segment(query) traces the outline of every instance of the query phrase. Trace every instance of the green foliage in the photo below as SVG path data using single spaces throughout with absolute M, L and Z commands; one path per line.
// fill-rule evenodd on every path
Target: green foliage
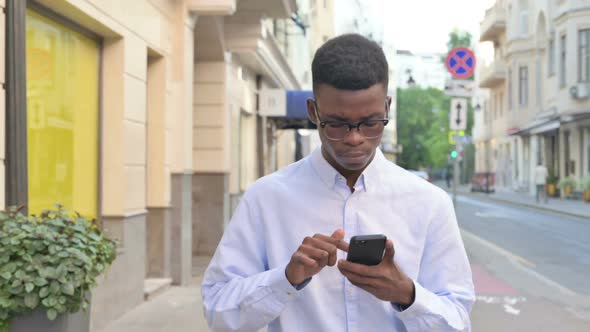
M 10 208 L 6 211 L 0 211 L 0 330 L 7 329 L 9 320 L 16 316 L 28 313 L 38 307 L 45 309 L 49 319 L 53 320 L 60 314 L 68 312 L 73 313 L 87 308 L 89 291 L 96 285 L 96 278 L 108 268 L 116 257 L 116 243 L 104 236 L 94 220 L 89 220 L 76 213 L 65 210 L 62 206 L 57 205 L 57 210 L 44 210 L 40 216 L 25 216 L 17 208 Z
M 546 183 L 549 184 L 557 185 L 559 178 L 558 180 L 558 176 L 556 176 L 553 170 L 549 170 L 548 173 L 547 180 L 546 178 Z
M 450 99 L 442 91 L 433 88 L 421 89 L 416 87 L 397 91 L 397 113 L 398 141 L 403 147 L 402 153 L 398 158 L 397 164 L 408 169 L 418 169 L 424 167 L 443 168 L 447 163 L 447 159 L 454 146 L 448 143 L 449 123 Z M 470 134 L 473 124 L 473 110 L 469 104 L 467 129 L 466 134 Z
M 560 189 L 564 189 L 565 187 L 570 186 L 573 188 L 571 189 L 575 189 L 576 185 L 576 180 L 572 177 L 565 177 L 559 181 L 558 186 Z
M 580 187 L 582 191 L 590 190 L 590 176 L 586 176 L 582 178 L 580 182 Z

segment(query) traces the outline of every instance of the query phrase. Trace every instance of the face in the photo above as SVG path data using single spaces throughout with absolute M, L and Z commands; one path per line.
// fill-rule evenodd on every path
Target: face
M 381 140 L 382 134 L 374 138 L 366 138 L 355 128 L 351 129 L 342 140 L 330 140 L 326 135 L 326 128 L 321 128 L 320 122 L 340 121 L 352 124 L 357 124 L 362 121 L 379 120 L 387 117 L 387 110 L 386 103 L 391 104 L 391 98 L 386 96 L 385 89 L 381 83 L 364 90 L 340 90 L 328 85 L 322 84 L 315 88 L 316 104 L 311 100 L 307 101 L 308 113 L 311 120 L 317 124 L 322 144 L 322 152 L 327 161 L 341 173 L 360 172 L 370 163 Z

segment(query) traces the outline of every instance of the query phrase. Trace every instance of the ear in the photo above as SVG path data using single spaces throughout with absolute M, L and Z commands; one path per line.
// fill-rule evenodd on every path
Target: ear
M 318 123 L 318 121 L 316 117 L 315 104 L 313 99 L 309 98 L 306 101 L 308 117 L 310 120 L 312 122 L 317 125 Z

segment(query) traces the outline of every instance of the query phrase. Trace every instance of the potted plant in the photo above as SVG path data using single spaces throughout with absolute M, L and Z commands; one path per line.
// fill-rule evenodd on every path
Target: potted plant
M 587 177 L 583 177 L 580 182 L 581 189 L 583 193 L 583 198 L 585 202 L 590 202 L 590 176 L 585 176 Z
M 563 193 L 563 197 L 567 198 L 570 197 L 574 190 L 576 186 L 576 182 L 574 178 L 572 177 L 566 177 L 559 181 L 559 182 L 558 186 L 562 192 Z
M 96 278 L 106 270 L 116 257 L 116 243 L 104 236 L 94 220 L 90 220 L 78 214 L 65 210 L 62 206 L 56 205 L 57 209 L 43 211 L 40 216 L 26 216 L 16 208 L 10 208 L 6 211 L 0 211 L 0 332 L 33 331 L 63 331 L 66 324 L 73 331 L 87 330 L 88 326 L 70 326 L 73 324 L 59 323 L 72 314 L 88 309 L 90 290 L 96 283 Z
M 556 186 L 558 181 L 558 177 L 551 171 L 550 171 L 547 177 L 546 182 L 546 188 L 548 196 L 553 197 L 557 196 L 556 190 Z

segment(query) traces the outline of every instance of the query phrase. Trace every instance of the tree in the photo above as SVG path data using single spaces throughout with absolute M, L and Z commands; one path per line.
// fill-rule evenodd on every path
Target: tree
M 421 89 L 416 87 L 403 90 L 399 89 L 397 94 L 398 126 L 398 141 L 403 147 L 402 153 L 398 159 L 398 164 L 407 169 L 416 169 L 433 166 L 433 162 L 437 157 L 437 152 L 433 150 L 433 141 L 440 140 L 440 136 L 444 136 L 439 125 L 435 125 L 435 123 L 440 123 L 439 117 L 445 117 L 440 113 L 444 113 L 443 108 L 446 96 L 440 90 L 432 88 L 426 89 Z M 432 137 L 438 135 L 437 139 Z M 447 142 L 446 138 L 442 141 Z M 438 149 L 446 148 L 443 146 Z M 446 112 L 448 118 L 448 109 Z

